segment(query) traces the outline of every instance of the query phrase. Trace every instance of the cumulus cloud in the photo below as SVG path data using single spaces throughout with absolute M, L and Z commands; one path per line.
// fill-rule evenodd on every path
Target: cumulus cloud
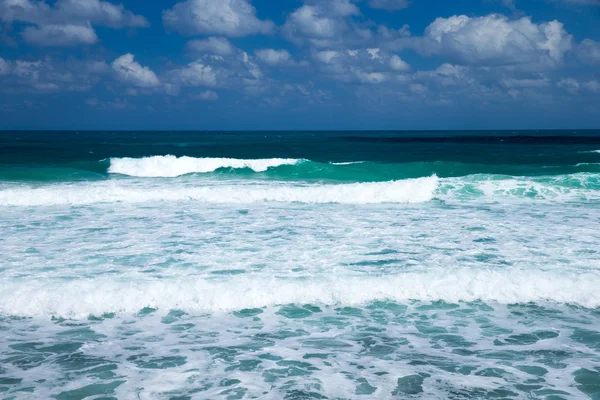
M 589 81 L 584 83 L 583 86 L 586 90 L 587 90 L 594 93 L 600 93 L 600 82 L 596 80 L 591 80 Z
M 468 67 L 448 63 L 444 63 L 435 69 L 430 71 L 420 71 L 415 74 L 415 78 L 429 82 L 431 82 L 443 87 L 466 86 L 471 86 L 474 82 L 474 80 L 469 73 L 470 71 Z
M 204 86 L 213 87 L 217 85 L 217 80 L 215 72 L 211 66 L 203 64 L 202 61 L 198 60 L 193 62 L 182 68 L 171 70 L 170 74 L 174 83 L 181 86 Z
M 207 90 L 197 94 L 191 95 L 190 97 L 194 99 L 205 101 L 215 101 L 219 99 L 219 97 L 217 93 L 213 91 L 209 90 Z
M 410 0 L 370 0 L 369 5 L 373 8 L 389 10 L 398 10 L 406 8 L 411 4 Z
M 60 0 L 49 4 L 44 0 L 39 1 L 31 0 L 0 0 L 0 21 L 9 24 L 16 22 L 37 25 L 35 26 L 28 26 L 21 32 L 24 39 L 29 43 L 44 46 L 70 46 L 80 44 L 94 44 L 98 39 L 92 25 L 106 26 L 117 29 L 128 27 L 146 27 L 150 25 L 143 16 L 137 15 L 125 9 L 123 5 L 116 5 L 107 1 L 95 0 Z
M 7 61 L 0 57 L 0 75 L 5 75 L 9 73 L 11 68 L 9 63 Z
M 38 27 L 30 26 L 25 28 L 21 34 L 25 41 L 31 44 L 42 46 L 63 46 L 88 45 L 96 43 L 98 38 L 95 32 L 90 26 L 80 25 L 43 25 Z
M 171 69 L 165 76 L 166 81 L 176 88 L 196 87 L 219 88 L 228 88 L 243 91 L 254 94 L 265 91 L 269 83 L 268 79 L 264 75 L 259 67 L 248 54 L 236 48 L 233 53 L 227 56 L 223 56 L 212 54 L 206 54 L 199 57 L 194 61 L 180 67 Z
M 564 54 L 572 48 L 572 36 L 565 31 L 562 23 L 555 21 L 538 24 L 533 23 L 529 17 L 512 20 L 502 15 L 493 14 L 488 16 L 471 18 L 463 15 L 437 19 L 427 27 L 424 38 L 413 38 L 413 42 L 420 51 L 427 54 L 441 54 L 453 62 L 465 65 L 494 66 L 528 65 L 539 66 L 556 66 L 562 63 Z
M 407 72 L 411 70 L 411 68 L 409 64 L 402 60 L 399 56 L 395 55 L 392 55 L 389 62 L 392 69 L 395 71 L 403 72 Z
M 367 84 L 377 84 L 394 79 L 411 69 L 409 65 L 396 55 L 392 55 L 379 48 L 368 48 L 364 49 L 326 50 L 313 52 L 312 57 L 320 70 L 334 79 L 346 82 L 351 82 Z
M 268 34 L 274 30 L 274 25 L 272 21 L 257 19 L 256 10 L 247 0 L 187 0 L 176 4 L 172 9 L 163 11 L 163 21 L 166 26 L 184 35 L 211 34 L 237 37 L 259 33 Z
M 255 52 L 257 59 L 269 65 L 275 66 L 276 65 L 288 65 L 293 62 L 291 54 L 287 50 L 265 49 L 260 49 Z
M 600 43 L 590 39 L 584 39 L 579 45 L 577 49 L 577 53 L 580 59 L 585 62 L 591 64 L 600 64 Z
M 101 70 L 98 66 L 103 63 L 99 61 L 87 61 L 70 60 L 66 62 L 56 62 L 48 58 L 36 60 L 5 60 L 0 58 L 0 92 L 29 92 L 44 93 L 60 91 L 87 91 L 95 84 L 99 82 L 100 78 L 105 71 Z
M 155 87 L 159 85 L 159 80 L 155 73 L 150 68 L 142 66 L 134 60 L 134 55 L 130 53 L 127 53 L 114 60 L 111 65 L 116 77 L 120 80 L 126 83 L 139 87 L 146 88 Z
M 550 84 L 548 80 L 539 78 L 537 79 L 523 79 L 509 78 L 505 78 L 500 81 L 500 83 L 503 87 L 511 89 L 516 88 L 539 88 L 548 87 Z
M 596 80 L 583 81 L 579 81 L 573 78 L 566 78 L 560 80 L 556 85 L 574 94 L 575 94 L 581 91 L 585 92 L 594 93 L 600 93 L 600 82 Z
M 116 5 L 107 1 L 95 0 L 58 0 L 52 6 L 44 0 L 39 1 L 31 0 L 0 0 L 0 20 L 7 22 L 19 21 L 41 25 L 48 24 L 73 24 L 90 22 L 93 24 L 115 28 L 134 27 L 146 27 L 150 25 L 143 16 L 137 15 L 125 9 L 124 5 Z
M 348 0 L 333 0 L 329 1 L 306 4 L 291 13 L 283 27 L 284 35 L 290 40 L 297 42 L 304 40 L 308 40 L 312 45 L 319 47 L 325 47 L 330 46 L 332 41 L 336 39 L 340 39 L 342 34 L 349 29 L 346 18 L 355 15 L 359 15 L 360 11 L 357 6 Z
M 59 13 L 69 20 L 80 20 L 89 21 L 94 24 L 118 29 L 128 27 L 148 27 L 150 24 L 143 16 L 134 14 L 130 11 L 126 10 L 122 4 L 115 5 L 107 1 L 95 0 L 58 0 L 55 7 Z
M 188 49 L 194 52 L 201 53 L 207 53 L 214 54 L 222 56 L 226 56 L 231 54 L 234 52 L 235 48 L 226 38 L 222 37 L 208 37 L 210 38 L 199 40 L 192 40 L 187 43 Z

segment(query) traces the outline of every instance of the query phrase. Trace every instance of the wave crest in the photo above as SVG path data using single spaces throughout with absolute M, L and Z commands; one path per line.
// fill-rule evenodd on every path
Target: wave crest
M 257 159 L 251 160 L 227 158 L 209 158 L 179 157 L 169 155 L 165 156 L 155 156 L 140 158 L 111 158 L 108 173 L 126 175 L 136 177 L 175 177 L 195 173 L 206 173 L 213 172 L 221 168 L 228 168 L 241 169 L 246 168 L 251 169 L 256 172 L 263 172 L 270 168 L 285 165 L 295 165 L 302 161 L 298 159 L 285 159 L 281 158 L 265 159 Z

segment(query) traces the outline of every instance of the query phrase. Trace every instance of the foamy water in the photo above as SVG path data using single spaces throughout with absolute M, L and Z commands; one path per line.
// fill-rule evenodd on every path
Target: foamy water
M 600 304 L 600 184 L 595 173 L 528 176 L 477 174 L 455 177 L 430 176 L 379 182 L 333 182 L 325 180 L 280 179 L 260 174 L 282 167 L 300 168 L 309 161 L 278 159 L 253 160 L 159 157 L 110 159 L 109 179 L 48 182 L 0 182 L 0 332 L 0 395 L 9 398 L 111 398 L 169 399 L 186 398 L 343 399 L 366 398 L 579 398 L 592 392 L 600 375 L 600 315 L 597 311 Z M 212 173 L 226 168 L 249 170 L 247 176 Z M 338 168 L 363 168 L 363 164 L 340 162 Z

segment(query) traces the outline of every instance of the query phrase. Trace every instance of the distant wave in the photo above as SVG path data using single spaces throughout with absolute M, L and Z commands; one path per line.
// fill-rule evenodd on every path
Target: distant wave
M 364 163 L 364 161 L 356 161 L 354 162 L 333 162 L 329 163 L 332 165 L 339 166 L 349 165 L 360 164 Z
M 159 186 L 140 186 L 109 182 L 49 185 L 35 188 L 19 187 L 0 190 L 0 206 L 32 206 L 77 205 L 120 202 L 127 203 L 136 203 L 156 201 L 196 201 L 214 203 L 294 202 L 309 203 L 373 204 L 378 203 L 417 203 L 431 200 L 438 185 L 438 177 L 431 177 L 388 182 L 329 185 L 306 185 L 302 186 L 282 184 L 262 185 L 256 184 L 189 187 L 163 185 Z
M 155 156 L 140 158 L 111 158 L 108 173 L 126 175 L 136 177 L 175 177 L 188 174 L 197 173 L 206 173 L 213 172 L 221 168 L 230 168 L 239 169 L 246 168 L 254 170 L 256 172 L 263 172 L 270 168 L 285 165 L 293 165 L 303 161 L 298 159 L 280 159 L 282 158 L 248 160 L 243 159 L 223 158 L 207 158 L 177 157 L 169 155 L 165 156 Z
M 449 268 L 418 273 L 410 273 L 381 277 L 345 277 L 323 276 L 308 280 L 302 280 L 256 277 L 237 277 L 224 282 L 210 281 L 200 278 L 186 277 L 149 281 L 121 281 L 117 279 L 96 278 L 71 281 L 5 281 L 0 288 L 0 314 L 26 316 L 55 315 L 67 317 L 80 317 L 114 312 L 119 313 L 134 313 L 146 307 L 163 310 L 180 309 L 187 311 L 217 312 L 289 304 L 317 304 L 351 306 L 360 305 L 379 300 L 390 300 L 399 302 L 443 300 L 451 303 L 480 300 L 508 304 L 547 301 L 582 305 L 588 307 L 600 306 L 600 273 L 594 270 L 587 273 L 509 269 L 495 271 Z

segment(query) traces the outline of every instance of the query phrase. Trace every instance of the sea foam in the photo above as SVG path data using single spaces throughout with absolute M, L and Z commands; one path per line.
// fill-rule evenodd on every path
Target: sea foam
M 279 158 L 246 160 L 242 159 L 224 158 L 208 158 L 178 157 L 169 155 L 165 156 L 155 156 L 140 158 L 111 158 L 108 173 L 126 175 L 136 177 L 175 177 L 188 174 L 197 173 L 206 173 L 213 172 L 221 168 L 228 168 L 241 169 L 246 168 L 254 170 L 256 172 L 264 172 L 269 168 L 284 165 L 293 165 L 303 161 L 298 159 L 287 159 Z

